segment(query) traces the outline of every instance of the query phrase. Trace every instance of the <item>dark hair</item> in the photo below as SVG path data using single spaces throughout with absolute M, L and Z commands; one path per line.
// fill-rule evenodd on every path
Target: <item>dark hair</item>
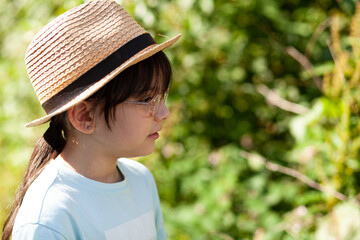
M 130 97 L 141 97 L 145 96 L 151 92 L 157 93 L 166 91 L 169 86 L 172 73 L 171 66 L 165 54 L 161 51 L 150 57 L 126 69 L 94 94 L 87 99 L 100 107 L 101 107 L 108 127 L 110 128 L 110 124 L 115 118 L 115 107 Z M 6 240 L 10 238 L 15 220 L 17 214 L 22 203 L 25 193 L 34 180 L 38 177 L 44 168 L 51 160 L 56 158 L 61 152 L 65 145 L 68 132 L 67 119 L 67 112 L 54 116 L 51 120 L 50 125 L 45 133 L 36 143 L 34 148 L 26 171 L 18 188 L 12 208 L 5 222 L 3 229 L 2 240 Z

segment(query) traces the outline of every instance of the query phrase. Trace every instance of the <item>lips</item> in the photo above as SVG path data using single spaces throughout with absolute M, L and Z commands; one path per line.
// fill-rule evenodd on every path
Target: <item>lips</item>
M 159 138 L 159 133 L 157 132 L 150 134 L 148 137 L 156 140 L 157 139 Z

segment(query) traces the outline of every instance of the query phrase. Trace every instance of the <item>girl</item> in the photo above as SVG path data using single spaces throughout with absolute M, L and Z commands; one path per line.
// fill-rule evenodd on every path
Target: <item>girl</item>
M 150 172 L 142 164 L 125 158 L 147 155 L 154 151 L 154 142 L 158 138 L 162 123 L 169 115 L 169 111 L 164 104 L 167 96 L 171 74 L 171 68 L 168 60 L 162 50 L 170 46 L 179 39 L 179 35 L 161 44 L 156 44 L 151 36 L 116 2 L 109 0 L 94 0 L 72 9 L 56 18 L 43 28 L 34 38 L 27 51 L 25 59 L 28 74 L 39 100 L 47 115 L 26 125 L 28 127 L 39 125 L 50 121 L 49 128 L 36 144 L 27 169 L 19 188 L 13 208 L 4 226 L 2 239 L 23 239 L 165 239 L 166 237 L 156 185 Z

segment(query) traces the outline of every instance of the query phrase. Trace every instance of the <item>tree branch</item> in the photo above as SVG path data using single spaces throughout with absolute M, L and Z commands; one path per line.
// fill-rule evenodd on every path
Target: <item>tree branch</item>
M 332 187 L 322 185 L 314 181 L 305 175 L 300 172 L 290 168 L 282 166 L 278 164 L 274 163 L 267 159 L 257 154 L 250 153 L 245 151 L 240 151 L 240 155 L 243 157 L 248 159 L 252 159 L 259 162 L 259 161 L 265 165 L 268 170 L 276 172 L 280 172 L 286 175 L 290 176 L 299 180 L 314 189 L 321 191 L 334 197 L 342 201 L 344 201 L 348 199 L 348 197 L 341 193 L 331 188 Z M 356 204 L 360 205 L 360 203 L 356 200 Z
M 287 53 L 300 63 L 304 69 L 310 73 L 313 80 L 318 89 L 320 89 L 321 91 L 322 85 L 322 81 L 320 77 L 316 76 L 314 69 L 311 63 L 306 56 L 305 56 L 301 53 L 295 48 L 291 46 L 289 46 L 285 49 Z
M 310 56 L 310 54 L 312 50 L 315 43 L 323 32 L 324 32 L 326 28 L 330 26 L 331 22 L 331 18 L 327 18 L 318 26 L 312 35 L 309 41 L 306 46 L 305 51 L 305 55 L 308 59 Z
M 282 98 L 274 91 L 262 84 L 258 84 L 256 88 L 258 92 L 262 94 L 267 100 L 270 104 L 274 105 L 284 110 L 298 114 L 302 114 L 308 111 L 308 108 L 307 108 L 303 106 L 286 100 Z

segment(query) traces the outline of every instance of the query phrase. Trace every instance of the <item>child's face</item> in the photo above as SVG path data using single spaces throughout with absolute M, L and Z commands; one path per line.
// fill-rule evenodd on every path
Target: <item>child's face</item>
M 115 111 L 115 119 L 110 120 L 111 129 L 109 129 L 105 120 L 103 114 L 96 114 L 95 124 L 96 124 L 95 130 L 93 136 L 100 145 L 100 150 L 109 157 L 119 158 L 122 157 L 134 157 L 147 155 L 153 152 L 155 141 L 159 136 L 159 132 L 162 126 L 162 121 L 168 118 L 170 114 L 163 101 L 161 100 L 158 112 L 155 112 L 153 116 L 149 116 L 148 108 L 147 106 L 123 103 L 118 105 Z M 127 101 L 137 101 L 142 100 L 131 97 Z

